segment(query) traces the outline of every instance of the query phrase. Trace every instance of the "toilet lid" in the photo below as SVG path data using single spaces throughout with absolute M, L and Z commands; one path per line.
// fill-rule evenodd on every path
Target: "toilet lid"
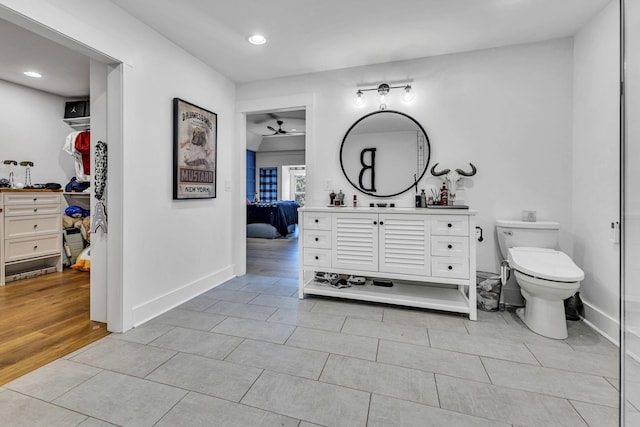
M 551 249 L 542 248 L 520 247 L 509 248 L 509 260 L 512 267 L 521 272 L 536 277 L 552 281 L 565 282 L 574 282 L 584 280 L 584 272 L 565 253 Z

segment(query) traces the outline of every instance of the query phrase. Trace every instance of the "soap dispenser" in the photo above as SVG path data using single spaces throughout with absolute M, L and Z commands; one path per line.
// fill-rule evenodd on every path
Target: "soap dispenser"
M 427 199 L 426 194 L 424 189 L 421 190 L 420 199 L 420 203 L 419 207 L 426 208 L 427 206 Z

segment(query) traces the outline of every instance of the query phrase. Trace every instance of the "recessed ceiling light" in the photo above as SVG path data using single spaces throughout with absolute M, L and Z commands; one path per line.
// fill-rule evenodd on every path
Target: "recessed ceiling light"
M 25 71 L 23 74 L 30 77 L 37 78 L 41 78 L 42 76 L 41 74 L 33 71 Z
M 263 35 L 259 34 L 254 34 L 249 37 L 248 40 L 251 44 L 257 45 L 261 45 L 266 43 L 266 39 Z

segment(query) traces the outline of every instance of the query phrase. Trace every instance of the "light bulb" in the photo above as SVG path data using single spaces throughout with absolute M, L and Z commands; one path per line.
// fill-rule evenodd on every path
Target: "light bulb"
M 365 102 L 364 97 L 364 93 L 360 90 L 359 89 L 356 93 L 356 97 L 354 103 L 355 101 L 356 106 L 363 106 Z
M 266 39 L 263 35 L 259 34 L 254 34 L 249 37 L 248 40 L 251 44 L 257 45 L 261 45 L 266 43 Z
M 23 74 L 29 77 L 37 78 L 41 78 L 42 76 L 41 74 L 34 71 L 25 71 Z
M 415 98 L 415 94 L 412 89 L 411 85 L 407 85 L 404 89 L 403 91 L 402 98 L 404 102 L 410 102 Z

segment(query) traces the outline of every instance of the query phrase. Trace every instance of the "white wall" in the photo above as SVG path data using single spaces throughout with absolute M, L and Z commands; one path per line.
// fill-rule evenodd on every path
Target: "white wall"
M 345 133 L 359 117 L 376 109 L 374 104 L 359 110 L 353 103 L 358 84 L 411 80 L 417 97 L 412 104 L 401 104 L 398 90 L 390 92 L 388 109 L 397 109 L 413 117 L 422 124 L 429 136 L 432 152 L 430 165 L 438 161 L 442 167 L 466 168 L 471 161 L 478 167 L 478 175 L 465 181 L 465 190 L 458 192 L 458 200 L 464 200 L 478 212 L 477 224 L 483 227 L 485 240 L 478 244 L 478 270 L 497 271 L 499 260 L 494 224 L 496 218 L 519 218 L 523 209 L 537 210 L 538 218 L 558 220 L 563 226 L 561 245 L 570 253 L 572 127 L 572 39 L 562 39 L 553 41 L 341 70 L 238 85 L 237 98 L 245 101 L 303 93 L 314 93 L 315 144 L 308 144 L 306 153 L 308 205 L 325 205 L 331 189 L 355 192 L 342 175 L 339 160 L 339 147 Z M 399 206 L 413 206 L 413 192 L 395 198 Z M 432 177 L 425 180 L 436 184 L 441 181 Z M 366 198 L 359 195 L 359 202 L 366 203 Z
M 59 96 L 0 80 L 0 139 L 2 146 L 0 153 L 0 163 L 5 160 L 30 161 L 35 163 L 31 170 L 31 184 L 53 182 L 59 183 L 64 187 L 75 174 L 73 157 L 62 151 L 62 147 L 67 135 L 74 130 L 62 121 L 64 114 L 64 98 Z M 25 183 L 25 167 L 16 166 L 14 170 L 15 181 Z M 10 168 L 8 166 L 0 164 L 0 178 L 8 178 Z
M 232 168 L 231 153 L 235 91 L 233 82 L 193 57 L 106 0 L 87 2 L 64 0 L 53 2 L 26 2 L 18 0 L 3 0 L 0 4 L 123 62 L 123 100 L 122 194 L 109 193 L 109 200 L 120 199 L 123 207 L 122 230 L 109 230 L 114 233 L 120 231 L 123 257 L 122 272 L 108 272 L 122 275 L 123 307 L 121 329 L 125 330 L 158 314 L 231 277 L 233 273 L 231 222 L 231 191 L 225 191 L 226 184 L 231 185 Z M 172 201 L 172 101 L 173 97 L 179 97 L 218 114 L 218 198 L 196 201 Z
M 579 31 L 574 40 L 574 104 L 573 127 L 573 198 L 572 211 L 573 259 L 585 272 L 585 279 L 581 282 L 580 294 L 585 304 L 585 318 L 614 340 L 618 341 L 620 308 L 619 275 L 620 245 L 610 240 L 611 222 L 619 222 L 619 172 L 619 8 L 617 0 L 613 2 Z

